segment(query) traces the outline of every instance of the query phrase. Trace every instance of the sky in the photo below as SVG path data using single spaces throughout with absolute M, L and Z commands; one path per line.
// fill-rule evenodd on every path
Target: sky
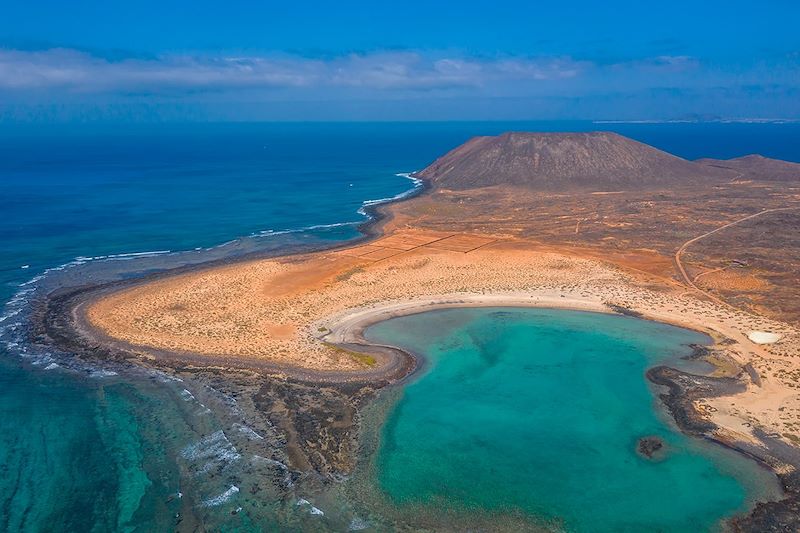
M 136 2 L 92 1 L 4 0 L 0 22 L 0 121 L 428 120 L 567 120 L 800 119 L 800 1 L 684 1 L 493 1 L 315 2 L 140 0 Z

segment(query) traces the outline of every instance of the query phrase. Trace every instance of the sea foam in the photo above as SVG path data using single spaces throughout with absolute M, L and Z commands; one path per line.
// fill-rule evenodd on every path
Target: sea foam
M 241 454 L 237 450 L 233 444 L 229 441 L 223 430 L 219 430 L 187 446 L 181 452 L 182 457 L 194 463 L 202 463 L 196 471 L 197 475 L 206 473 L 215 468 L 223 469 L 241 458 Z
M 364 216 L 369 216 L 367 212 L 367 208 L 374 206 L 391 202 L 401 200 L 410 196 L 416 192 L 421 187 L 423 183 L 421 179 L 414 177 L 413 173 L 397 173 L 396 176 L 405 178 L 411 180 L 413 183 L 413 188 L 409 190 L 400 193 L 395 196 L 371 200 L 367 200 L 362 203 L 362 205 L 357 212 Z
M 314 506 L 307 500 L 301 497 L 295 504 L 299 507 L 308 507 L 308 512 L 312 515 L 323 516 L 324 512 L 318 508 Z
M 259 434 L 254 430 L 250 427 L 244 424 L 234 423 L 234 427 L 242 434 L 246 437 L 251 440 L 262 440 L 265 438 Z
M 220 494 L 212 498 L 203 501 L 203 506 L 209 507 L 218 506 L 228 501 L 232 497 L 241 491 L 236 485 L 231 485 L 227 490 Z

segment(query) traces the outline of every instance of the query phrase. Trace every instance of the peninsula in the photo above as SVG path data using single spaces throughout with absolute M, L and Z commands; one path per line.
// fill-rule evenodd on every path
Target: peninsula
M 766 525 L 798 525 L 800 441 L 800 165 L 753 156 L 728 161 L 708 160 L 688 161 L 613 133 L 512 133 L 470 140 L 414 175 L 426 183 L 421 195 L 379 207 L 368 237 L 337 248 L 280 257 L 254 257 L 77 291 L 53 297 L 44 315 L 43 332 L 55 342 L 81 348 L 80 353 L 184 369 L 237 369 L 268 375 L 307 387 L 314 383 L 377 387 L 406 377 L 419 364 L 414 357 L 392 347 L 371 345 L 361 334 L 368 325 L 392 317 L 445 307 L 486 306 L 536 306 L 628 314 L 707 332 L 716 342 L 701 355 L 716 368 L 711 375 L 696 376 L 667 367 L 650 368 L 648 379 L 665 387 L 662 399 L 682 430 L 742 451 L 769 466 L 780 476 L 787 499 L 758 506 L 750 516 L 737 519 L 737 528 L 756 530 Z M 295 466 L 319 469 L 308 444 L 293 438 Z M 304 432 L 289 415 L 280 422 L 296 436 Z M 346 471 L 348 444 L 333 463 Z M 347 439 L 357 439 L 357 423 L 351 417 Z

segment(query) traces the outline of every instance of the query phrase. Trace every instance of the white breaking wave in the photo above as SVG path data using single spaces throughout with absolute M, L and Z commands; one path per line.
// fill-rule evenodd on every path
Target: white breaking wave
M 412 181 L 415 187 L 421 186 L 423 182 L 423 180 L 415 176 L 416 170 L 415 172 L 405 173 L 396 173 L 395 176 L 402 177 L 408 179 Z
M 172 253 L 170 250 L 160 250 L 156 251 L 137 252 L 114 254 L 89 257 L 85 256 L 79 256 L 74 260 L 87 262 L 86 261 L 130 259 L 140 257 L 145 257 L 161 255 Z
M 30 364 L 38 366 L 41 365 L 46 365 L 52 363 L 53 359 L 50 353 L 46 353 L 42 354 L 29 355 L 36 358 Z
M 205 437 L 198 441 L 185 447 L 181 454 L 187 460 L 197 463 L 204 463 L 198 469 L 196 473 L 201 474 L 207 473 L 215 467 L 224 468 L 240 459 L 241 455 L 228 439 L 223 430 L 219 430 Z
M 54 273 L 61 272 L 95 261 L 110 261 L 127 260 L 145 257 L 157 256 L 172 253 L 168 250 L 136 252 L 95 256 L 79 256 L 72 260 L 63 264 L 45 269 L 28 280 L 19 284 L 16 293 L 4 304 L 3 313 L 0 317 L 0 337 L 22 325 L 21 322 L 9 323 L 11 319 L 20 315 L 27 307 L 39 288 L 39 283 Z M 6 341 L 6 346 L 11 349 L 19 346 L 19 344 Z M 23 350 L 20 355 L 25 356 L 32 355 Z M 27 264 L 20 268 L 29 269 Z
M 217 496 L 203 501 L 203 505 L 207 507 L 211 507 L 220 505 L 228 501 L 231 497 L 240 492 L 240 490 L 236 485 L 231 485 L 230 488 L 225 491 Z
M 100 369 L 102 370 L 96 370 L 89 373 L 90 377 L 95 378 L 99 378 L 99 379 L 111 377 L 119 375 L 114 371 Z
M 387 203 L 404 199 L 415 193 L 424 183 L 421 179 L 414 177 L 413 173 L 397 173 L 396 176 L 405 178 L 411 180 L 413 183 L 413 188 L 391 197 L 372 200 L 367 200 L 363 202 L 361 208 L 359 208 L 358 213 L 364 216 L 368 216 L 366 210 L 368 207 Z
M 189 390 L 185 389 L 183 389 L 180 393 L 181 397 L 186 401 L 191 401 L 195 399 L 195 397 Z
M 260 231 L 251 235 L 253 237 L 268 237 L 287 234 L 304 233 L 302 232 L 324 229 L 330 229 L 338 227 L 353 226 L 361 223 L 358 221 L 353 222 L 346 222 L 327 224 L 323 224 L 301 227 L 303 228 L 276 230 L 269 229 Z M 223 244 L 222 246 L 238 242 L 238 238 Z
M 242 434 L 246 436 L 249 440 L 262 440 L 265 438 L 259 434 L 254 430 L 250 427 L 244 424 L 234 423 L 234 427 Z
M 152 373 L 158 381 L 162 383 L 179 382 L 183 382 L 183 379 L 176 376 L 172 376 L 164 372 L 154 370 L 150 373 Z
M 360 215 L 369 218 L 366 209 L 371 206 L 387 203 L 405 198 L 417 191 L 422 186 L 423 181 L 412 174 L 414 173 L 396 173 L 395 176 L 404 178 L 413 182 L 413 188 L 395 195 L 395 196 L 377 199 L 365 200 L 356 212 Z M 363 221 L 353 221 L 351 222 L 345 222 L 313 225 L 300 228 L 290 229 L 271 229 L 259 231 L 251 236 L 257 237 L 266 237 L 287 234 L 299 233 L 316 230 L 359 225 Z M 237 242 L 239 240 L 234 240 L 221 244 L 223 246 Z
M 307 500 L 303 498 L 301 498 L 297 501 L 296 505 L 302 507 L 309 506 L 309 513 L 312 515 L 324 516 L 324 512 L 318 508 L 314 506 Z
M 13 309 L 0 316 L 0 323 L 1 323 L 11 318 L 12 318 L 20 313 L 22 309 Z
M 46 269 L 41 273 L 29 280 L 20 284 L 19 287 L 26 287 L 34 284 L 42 280 L 50 273 L 62 271 L 94 261 L 111 260 L 123 260 L 162 255 L 172 253 L 170 250 L 159 250 L 153 251 L 136 252 L 95 256 L 79 256 L 69 262 L 53 267 Z

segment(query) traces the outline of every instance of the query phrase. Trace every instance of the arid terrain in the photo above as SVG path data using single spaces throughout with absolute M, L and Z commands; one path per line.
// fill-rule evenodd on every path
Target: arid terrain
M 673 168 L 661 154 L 643 168 L 630 168 L 631 161 L 649 157 L 654 149 L 631 142 L 621 146 L 628 151 L 619 168 L 613 167 L 620 149 L 597 157 L 581 143 L 569 158 L 581 168 L 589 168 L 593 159 L 605 159 L 601 177 L 581 187 L 552 188 L 550 176 L 540 184 L 538 176 L 527 181 L 508 177 L 513 186 L 498 184 L 490 180 L 490 186 L 465 188 L 456 176 L 468 176 L 464 181 L 472 183 L 473 162 L 467 158 L 464 170 L 449 163 L 453 151 L 421 173 L 435 184 L 433 193 L 394 206 L 396 225 L 437 229 L 458 227 L 466 231 L 524 238 L 544 244 L 568 248 L 572 252 L 610 261 L 618 265 L 684 281 L 675 262 L 675 254 L 688 241 L 753 214 L 776 209 L 692 243 L 681 256 L 692 279 L 701 274 L 696 286 L 744 309 L 800 325 L 800 286 L 797 282 L 800 265 L 800 165 L 754 156 L 729 161 L 703 160 L 696 162 L 681 161 Z M 545 158 L 523 152 L 508 165 L 543 166 Z M 677 173 L 671 180 L 648 180 L 650 172 Z M 706 174 L 709 167 L 722 173 Z M 548 168 L 548 177 L 559 170 Z
M 764 159 L 689 162 L 613 134 L 511 134 L 473 139 L 419 173 L 429 188 L 416 198 L 382 207 L 381 236 L 346 248 L 286 257 L 250 260 L 163 277 L 84 300 L 74 311 L 81 336 L 140 357 L 170 358 L 195 365 L 241 365 L 286 375 L 343 381 L 402 375 L 395 351 L 370 348 L 359 335 L 365 325 L 390 316 L 450 305 L 533 305 L 627 313 L 707 331 L 715 340 L 706 357 L 718 367 L 713 377 L 733 381 L 738 388 L 723 395 L 704 388 L 688 375 L 666 378 L 669 368 L 652 380 L 683 392 L 682 402 L 664 397 L 680 425 L 755 454 L 781 474 L 788 492 L 797 489 L 798 473 L 789 459 L 765 449 L 767 441 L 800 448 L 800 183 L 798 165 Z
M 495 138 L 480 138 L 448 154 L 421 173 L 433 187 L 429 193 L 388 207 L 392 217 L 384 225 L 384 236 L 366 244 L 335 251 L 252 261 L 174 276 L 119 291 L 90 304 L 84 311 L 88 327 L 132 348 L 193 355 L 200 358 L 235 357 L 317 372 L 367 372 L 380 370 L 386 356 L 360 354 L 325 341 L 338 317 L 357 309 L 426 298 L 432 301 L 486 295 L 564 300 L 585 308 L 624 308 L 643 315 L 713 331 L 738 343 L 739 353 L 729 350 L 740 365 L 750 364 L 757 370 L 762 386 L 785 386 L 782 401 L 729 427 L 732 431 L 753 418 L 778 424 L 770 431 L 800 443 L 800 398 L 796 392 L 800 358 L 796 326 L 800 318 L 800 285 L 797 276 L 800 253 L 800 183 L 782 173 L 777 179 L 745 180 L 718 162 L 692 163 L 613 134 L 547 135 L 510 134 Z M 587 176 L 593 160 L 599 161 L 601 178 L 592 187 L 559 192 L 550 191 L 564 160 L 574 175 Z M 480 178 L 485 160 L 490 170 L 501 165 L 509 174 L 501 178 L 515 185 L 474 187 L 474 176 Z M 780 342 L 759 347 L 745 338 L 750 331 L 779 332 Z M 751 179 L 757 164 L 772 161 L 761 157 L 746 165 Z M 613 190 L 593 190 L 618 183 L 630 185 L 635 177 L 635 186 Z M 533 165 L 533 179 L 525 180 L 525 169 Z M 538 182 L 538 170 L 548 173 L 546 181 Z M 681 177 L 699 168 L 698 176 Z M 583 176 L 572 185 L 587 185 Z M 663 179 L 647 178 L 656 172 Z

